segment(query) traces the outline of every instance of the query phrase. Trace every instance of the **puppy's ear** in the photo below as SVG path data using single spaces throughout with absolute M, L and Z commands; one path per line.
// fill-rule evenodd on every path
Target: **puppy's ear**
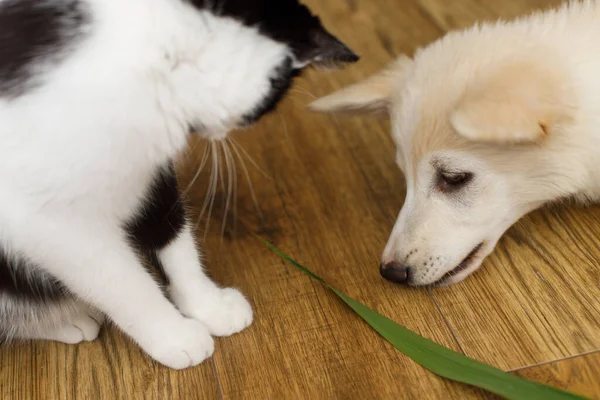
M 360 82 L 335 92 L 316 101 L 308 106 L 314 111 L 326 113 L 362 113 L 382 111 L 386 110 L 390 102 L 395 85 L 405 73 L 407 68 L 412 64 L 412 60 L 406 56 L 402 56 L 383 70 L 372 76 Z
M 559 69 L 553 69 L 552 65 L 543 65 L 532 63 L 506 66 L 469 89 L 451 116 L 451 124 L 458 134 L 473 141 L 500 143 L 533 143 L 541 141 L 553 132 L 555 128 L 571 119 L 573 110 L 573 96 L 567 85 L 569 80 L 565 73 Z

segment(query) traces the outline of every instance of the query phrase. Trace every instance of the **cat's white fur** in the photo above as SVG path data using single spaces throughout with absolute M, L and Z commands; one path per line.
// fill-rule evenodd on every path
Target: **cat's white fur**
M 20 337 L 43 338 L 73 343 L 96 338 L 99 328 L 97 309 L 108 315 L 152 357 L 171 368 L 183 368 L 200 363 L 214 352 L 212 335 L 227 335 L 240 331 L 252 322 L 252 307 L 236 289 L 219 289 L 204 273 L 190 228 L 186 228 L 159 256 L 172 283 L 170 290 L 177 308 L 165 298 L 125 239 L 121 223 L 138 210 L 156 169 L 184 149 L 190 119 L 196 121 L 202 135 L 209 139 L 222 138 L 269 90 L 269 72 L 291 53 L 288 48 L 233 20 L 193 10 L 183 2 L 164 0 L 86 0 L 95 18 L 85 43 L 57 68 L 51 67 L 36 78 L 44 84 L 16 99 L 0 101 L 0 242 L 5 252 L 27 258 L 66 284 L 76 295 L 90 305 L 66 304 L 60 318 L 49 318 L 39 326 L 20 332 Z

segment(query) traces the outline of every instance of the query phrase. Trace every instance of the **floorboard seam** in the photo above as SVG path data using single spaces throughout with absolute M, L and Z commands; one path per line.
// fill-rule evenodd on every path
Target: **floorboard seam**
M 574 355 L 564 357 L 552 360 L 542 362 L 525 366 L 519 367 L 505 371 L 508 372 L 516 372 L 536 367 L 541 366 L 568 360 L 586 356 L 595 354 L 600 353 L 600 349 L 597 349 Z
M 451 325 L 445 316 L 436 300 L 431 291 L 428 287 L 427 291 L 429 296 L 431 300 L 434 304 L 438 312 L 442 318 L 447 328 L 450 332 L 454 340 L 460 351 L 463 355 L 467 355 L 461 344 Z
M 211 361 L 212 368 L 217 382 L 217 385 L 219 396 L 221 400 L 225 400 L 221 381 L 220 376 L 216 367 L 216 364 L 214 358 Z

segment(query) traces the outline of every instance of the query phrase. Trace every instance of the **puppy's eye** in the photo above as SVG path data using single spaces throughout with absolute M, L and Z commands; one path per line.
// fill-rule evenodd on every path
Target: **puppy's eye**
M 458 190 L 462 188 L 468 184 L 473 178 L 473 174 L 469 172 L 452 173 L 446 172 L 440 172 L 438 182 L 438 187 L 441 191 L 446 192 L 450 192 Z

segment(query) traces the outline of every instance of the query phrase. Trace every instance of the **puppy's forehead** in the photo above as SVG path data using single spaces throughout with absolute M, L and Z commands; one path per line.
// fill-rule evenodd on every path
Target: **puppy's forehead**
M 460 39 L 453 34 L 445 39 L 415 54 L 411 72 L 402 77 L 401 85 L 393 92 L 391 111 L 394 128 L 394 136 L 399 146 L 403 147 L 407 163 L 418 164 L 424 156 L 433 152 L 445 149 L 459 148 L 470 145 L 452 127 L 450 119 L 457 105 L 483 65 L 471 62 L 474 55 L 472 50 L 464 46 L 442 46 L 443 42 Z
M 396 116 L 393 120 L 393 135 L 404 156 L 408 168 L 416 175 L 417 167 L 421 162 L 428 160 L 432 154 L 469 148 L 468 142 L 455 132 L 450 123 L 450 115 L 451 109 L 441 104 L 428 101 L 423 95 L 409 99 L 405 99 L 396 111 Z

